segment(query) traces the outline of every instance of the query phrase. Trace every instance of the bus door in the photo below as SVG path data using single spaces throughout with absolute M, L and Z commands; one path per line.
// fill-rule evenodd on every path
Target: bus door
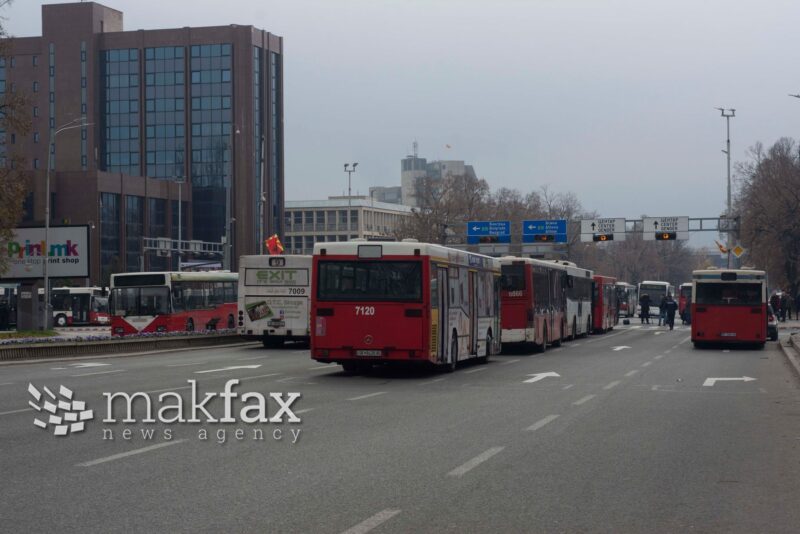
M 438 333 L 437 337 L 438 341 L 437 355 L 440 362 L 446 362 L 448 357 L 447 352 L 450 346 L 449 325 L 449 282 L 448 269 L 445 267 L 437 267 L 437 277 L 439 318 Z
M 468 304 L 470 329 L 470 339 L 469 348 L 470 354 L 477 354 L 478 325 L 477 316 L 478 317 L 476 291 L 477 291 L 475 278 L 476 276 L 476 271 L 469 271 L 468 289 L 469 289 L 468 297 L 469 301 Z

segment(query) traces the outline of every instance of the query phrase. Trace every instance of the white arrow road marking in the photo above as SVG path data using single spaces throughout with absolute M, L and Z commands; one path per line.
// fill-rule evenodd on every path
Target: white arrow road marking
M 711 378 L 707 378 L 703 384 L 703 386 L 714 386 L 716 382 L 723 381 L 739 381 L 748 382 L 757 380 L 756 378 L 745 376 L 741 377 Z
M 70 364 L 72 367 L 77 368 L 87 368 L 94 367 L 107 366 L 112 365 L 108 363 L 88 362 L 86 363 L 82 363 Z
M 541 380 L 547 377 L 558 377 L 562 376 L 555 372 L 546 372 L 544 373 L 530 374 L 531 378 L 522 382 L 525 383 L 533 383 Z
M 224 368 L 207 370 L 195 371 L 195 374 L 209 373 L 214 372 L 220 372 L 233 370 L 244 369 L 256 369 L 261 367 L 261 365 L 246 365 L 242 366 L 232 366 Z
M 616 346 L 610 348 L 614 351 L 620 351 L 625 349 L 629 349 L 632 347 L 628 346 Z

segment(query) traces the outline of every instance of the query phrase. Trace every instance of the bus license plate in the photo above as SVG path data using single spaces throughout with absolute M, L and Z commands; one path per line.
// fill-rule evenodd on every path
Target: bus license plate
M 280 327 L 284 327 L 286 323 L 282 320 L 270 320 L 269 322 L 269 326 L 275 328 Z
M 736 333 L 721 333 L 720 336 L 723 337 L 736 337 Z
M 380 356 L 382 354 L 380 350 L 357 350 L 356 353 L 357 356 L 367 356 L 371 357 Z

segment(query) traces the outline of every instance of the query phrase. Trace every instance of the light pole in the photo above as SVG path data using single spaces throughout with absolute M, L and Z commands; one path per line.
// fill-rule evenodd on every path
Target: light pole
M 260 187 L 259 222 L 259 246 L 260 254 L 264 255 L 265 239 L 265 205 L 267 198 L 265 189 L 266 185 L 264 148 L 265 150 L 265 136 L 261 135 L 260 143 Z
M 42 330 L 46 330 L 49 326 L 51 317 L 49 301 L 49 278 L 48 273 L 49 251 L 50 203 L 50 174 L 53 161 L 55 155 L 54 151 L 55 143 L 58 134 L 67 130 L 89 126 L 94 123 L 86 123 L 84 116 L 73 120 L 63 125 L 55 130 L 49 141 L 48 148 L 48 163 L 46 172 L 45 189 L 45 228 L 43 258 L 44 304 Z
M 230 164 L 227 178 L 225 181 L 225 221 L 224 234 L 225 242 L 224 246 L 223 265 L 223 270 L 230 270 L 232 262 L 231 223 L 236 220 L 231 218 L 231 198 L 234 173 L 235 135 L 239 134 L 240 130 L 234 126 L 232 129 L 229 142 L 230 154 Z
M 358 163 L 354 161 L 351 168 L 351 164 L 345 163 L 344 166 L 344 170 L 348 175 L 348 205 L 347 224 L 348 232 L 350 231 L 351 213 L 352 202 L 351 181 L 351 176 L 356 170 Z
M 732 245 L 731 240 L 731 232 L 730 228 L 732 212 L 731 179 L 731 163 L 730 140 L 730 118 L 735 117 L 735 109 L 715 108 L 721 112 L 721 116 L 726 119 L 726 127 L 727 131 L 726 142 L 726 149 L 722 151 L 727 157 L 727 216 L 728 220 L 727 243 L 727 268 L 731 269 L 731 249 Z

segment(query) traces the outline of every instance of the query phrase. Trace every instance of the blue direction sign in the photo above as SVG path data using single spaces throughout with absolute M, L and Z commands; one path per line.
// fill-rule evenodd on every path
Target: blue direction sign
M 469 244 L 490 243 L 510 243 L 510 221 L 469 221 L 467 225 L 467 240 Z
M 567 221 L 563 219 L 557 220 L 529 220 L 523 221 L 523 243 L 529 243 L 540 242 L 563 243 L 567 243 Z

